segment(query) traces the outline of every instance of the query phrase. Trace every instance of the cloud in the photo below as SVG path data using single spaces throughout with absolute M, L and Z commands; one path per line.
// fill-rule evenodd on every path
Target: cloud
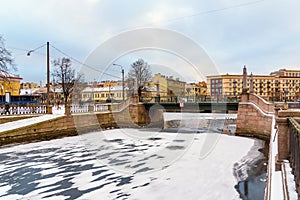
M 6 38 L 7 46 L 13 46 L 25 49 L 35 48 L 49 40 L 52 44 L 78 59 L 83 60 L 98 46 L 105 41 L 121 32 L 130 30 L 140 27 L 150 27 L 165 28 L 179 32 L 191 38 L 206 50 L 207 54 L 211 57 L 222 73 L 239 73 L 244 64 L 251 66 L 254 73 L 267 73 L 282 65 L 287 68 L 294 66 L 299 66 L 300 27 L 297 21 L 300 17 L 298 10 L 300 2 L 296 0 L 283 1 L 279 0 L 252 1 L 248 0 L 224 0 L 206 1 L 192 0 L 184 1 L 170 0 L 160 1 L 156 0 L 150 1 L 142 1 L 134 0 L 128 1 L 106 0 L 80 0 L 76 1 L 66 0 L 62 1 L 56 0 L 47 1 L 31 0 L 22 1 L 14 0 L 4 0 L 1 5 L 0 21 L 2 29 L 1 34 Z M 19 66 L 29 66 L 31 62 L 20 56 L 16 61 Z M 37 71 L 42 80 L 44 76 L 43 71 Z M 22 71 L 29 80 L 31 75 Z M 38 61 L 32 61 L 32 65 L 36 66 Z M 58 53 L 52 52 L 52 55 L 62 56 Z M 236 6 L 244 3 L 246 6 Z M 248 5 L 249 1 L 254 3 Z

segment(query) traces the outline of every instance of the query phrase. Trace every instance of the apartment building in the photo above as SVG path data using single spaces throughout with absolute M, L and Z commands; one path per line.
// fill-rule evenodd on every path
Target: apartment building
M 99 87 L 101 88 L 95 87 L 88 87 L 84 89 L 81 93 L 82 98 L 82 101 L 90 101 L 101 102 L 105 102 L 109 99 L 113 100 L 114 101 L 122 101 L 123 99 L 123 93 L 122 86 L 111 86 L 109 87 Z M 127 87 L 123 88 L 125 89 L 124 95 L 125 99 L 127 99 L 128 89 Z
M 268 100 L 281 101 L 286 100 L 291 101 L 295 100 L 300 97 L 300 70 L 290 70 L 283 69 L 270 73 L 270 75 L 252 75 L 253 83 L 253 87 L 254 93 L 259 95 Z M 224 75 L 219 75 L 207 76 L 208 97 L 209 96 L 213 98 L 236 97 L 242 95 L 243 75 L 236 75 L 226 74 Z M 251 74 L 247 74 L 247 81 L 246 86 L 249 91 L 250 85 L 250 80 Z
M 180 79 L 179 78 L 175 78 L 172 76 L 165 76 L 158 73 L 159 74 L 155 74 L 152 80 L 149 84 L 149 85 L 154 87 L 155 86 L 158 84 L 159 84 L 159 88 L 164 91 L 166 91 L 168 96 L 185 96 L 186 88 L 186 82 L 180 81 Z

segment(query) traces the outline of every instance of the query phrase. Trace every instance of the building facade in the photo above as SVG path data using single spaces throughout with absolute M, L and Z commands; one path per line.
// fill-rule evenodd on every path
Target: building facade
M 11 96 L 18 96 L 20 93 L 20 81 L 23 79 L 19 77 L 8 73 L 4 71 L 0 70 L 0 95 L 3 96 L 8 92 L 9 92 Z
M 174 79 L 173 76 L 165 76 L 158 73 L 157 75 L 156 73 L 149 84 L 149 86 L 156 87 L 158 86 L 160 90 L 165 91 L 166 91 L 167 95 L 169 99 L 165 101 L 172 101 L 178 98 L 183 97 L 184 97 L 186 93 L 186 82 L 180 81 L 179 78 Z
M 253 92 L 259 95 L 268 100 L 279 101 L 287 100 L 290 101 L 294 101 L 300 97 L 300 70 L 291 70 L 281 69 L 281 70 L 269 73 L 271 75 L 252 75 L 253 83 Z M 208 95 L 212 98 L 220 98 L 237 97 L 242 94 L 243 76 L 241 75 L 236 75 L 224 74 L 226 75 L 207 76 L 207 81 Z M 251 75 L 248 74 L 246 86 L 249 91 L 250 85 L 250 79 Z
M 37 83 L 27 82 L 23 83 L 20 84 L 21 89 L 26 89 L 24 90 L 31 89 L 35 89 L 40 87 Z
M 187 101 L 198 102 L 205 101 L 207 94 L 207 84 L 203 81 L 204 82 L 192 83 L 187 83 L 186 86 L 186 93 Z
M 109 100 L 109 99 L 113 101 L 122 101 L 123 99 L 123 93 L 122 86 L 112 86 L 108 87 L 99 87 L 101 88 L 95 87 L 97 88 L 92 87 L 88 87 L 81 91 L 81 101 L 86 102 L 86 101 L 105 102 Z M 128 89 L 126 86 L 124 89 L 124 95 L 125 99 L 127 99 Z

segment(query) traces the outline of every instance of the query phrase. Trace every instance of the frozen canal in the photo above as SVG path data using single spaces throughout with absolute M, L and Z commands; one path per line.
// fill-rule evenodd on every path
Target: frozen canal
M 245 138 L 213 133 L 194 134 L 190 133 L 168 133 L 155 129 L 113 129 L 100 132 L 95 132 L 78 136 L 48 141 L 2 148 L 0 150 L 0 200 L 22 199 L 26 200 L 45 199 L 99 199 L 103 200 L 120 199 L 204 199 L 240 199 L 239 195 L 234 186 L 240 181 L 247 178 L 248 163 L 262 156 L 256 149 L 262 148 L 255 139 Z

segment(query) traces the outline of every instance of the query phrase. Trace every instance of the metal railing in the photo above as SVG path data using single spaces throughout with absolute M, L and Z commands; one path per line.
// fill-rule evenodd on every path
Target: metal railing
M 214 97 L 216 98 L 208 97 L 203 97 L 183 96 L 159 96 L 161 97 L 153 96 L 143 96 L 139 97 L 140 102 L 159 102 L 172 103 L 170 102 L 177 103 L 181 102 L 198 103 L 215 103 L 234 102 L 240 102 L 240 98 L 236 97 L 236 98 L 231 97 L 231 98 L 221 98 Z
M 288 120 L 289 125 L 290 137 L 290 160 L 289 158 L 293 171 L 293 173 L 295 177 L 296 186 L 298 194 L 299 194 L 300 172 L 300 124 L 292 117 L 291 116 Z

